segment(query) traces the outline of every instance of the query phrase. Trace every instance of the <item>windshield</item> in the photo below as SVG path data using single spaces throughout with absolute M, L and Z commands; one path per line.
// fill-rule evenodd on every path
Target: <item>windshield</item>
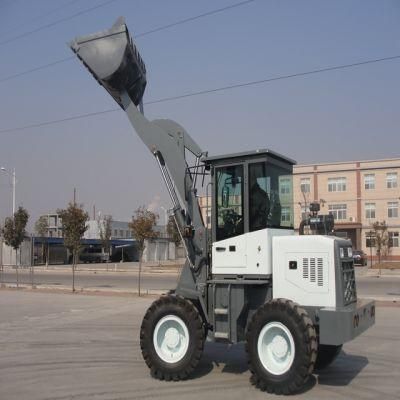
M 272 164 L 268 164 L 263 162 L 249 164 L 249 230 L 253 231 L 269 227 L 276 228 L 293 228 L 293 191 L 292 176 L 288 175 L 288 171 Z
M 240 235 L 245 232 L 247 214 L 244 209 L 245 196 L 248 200 L 248 231 L 254 231 L 267 228 L 286 228 L 293 229 L 293 188 L 292 177 L 288 172 L 288 170 L 263 161 L 248 164 L 247 177 L 248 186 L 244 184 L 244 178 L 247 164 L 240 164 L 216 168 L 216 240 L 221 240 Z

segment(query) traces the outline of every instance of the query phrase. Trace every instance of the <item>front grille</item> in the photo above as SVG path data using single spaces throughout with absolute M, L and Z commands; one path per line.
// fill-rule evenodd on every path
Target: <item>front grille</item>
M 342 261 L 342 264 L 343 288 L 344 289 L 343 294 L 344 304 L 346 305 L 357 301 L 357 297 L 355 277 L 354 267 L 352 261 Z

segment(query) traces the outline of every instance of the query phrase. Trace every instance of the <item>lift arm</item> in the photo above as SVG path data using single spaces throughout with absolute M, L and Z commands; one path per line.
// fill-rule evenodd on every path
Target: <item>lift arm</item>
M 109 93 L 126 113 L 137 134 L 156 158 L 173 204 L 174 216 L 187 253 L 188 264 L 191 270 L 198 274 L 205 262 L 207 253 L 205 235 L 205 229 L 197 199 L 193 175 L 189 172 L 185 154 L 187 149 L 195 156 L 197 167 L 204 153 L 183 127 L 171 120 L 159 120 L 149 121 L 143 114 L 142 100 L 147 81 L 145 65 L 138 52 L 128 32 L 124 19 L 120 17 L 111 29 L 97 33 L 76 38 L 70 43 L 70 47 L 95 78 Z M 189 286 L 193 286 L 195 278 Z M 204 270 L 202 274 L 205 280 Z

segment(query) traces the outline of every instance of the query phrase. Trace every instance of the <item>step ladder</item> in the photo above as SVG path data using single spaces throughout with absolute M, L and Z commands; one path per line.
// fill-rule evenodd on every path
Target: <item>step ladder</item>
M 219 284 L 217 283 L 213 285 L 213 308 L 214 306 L 213 315 L 214 339 L 217 341 L 230 341 L 231 325 L 230 311 L 231 295 L 231 284 Z M 222 298 L 225 300 L 222 305 Z

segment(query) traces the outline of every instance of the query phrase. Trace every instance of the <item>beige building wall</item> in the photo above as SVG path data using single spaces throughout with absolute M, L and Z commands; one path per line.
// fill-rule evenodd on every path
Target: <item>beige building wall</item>
M 207 228 L 211 228 L 211 197 L 209 196 L 201 196 L 197 199 L 199 199 L 199 204 L 203 220 L 204 223 Z
M 340 219 L 335 219 L 335 228 L 348 236 L 353 242 L 353 246 L 364 251 L 369 255 L 371 249 L 366 247 L 366 234 L 371 230 L 373 222 L 380 221 L 385 221 L 388 226 L 388 230 L 392 235 L 394 247 L 390 248 L 388 259 L 400 259 L 399 237 L 400 233 L 400 158 L 394 159 L 302 165 L 294 166 L 294 213 L 295 227 L 299 226 L 305 206 L 314 201 L 320 202 L 322 215 L 334 211 L 332 207 L 341 208 Z M 309 191 L 303 192 L 301 188 L 301 182 L 310 181 Z M 334 191 L 328 184 L 336 182 L 342 183 L 334 187 L 339 190 Z M 343 209 L 345 205 L 345 213 Z

